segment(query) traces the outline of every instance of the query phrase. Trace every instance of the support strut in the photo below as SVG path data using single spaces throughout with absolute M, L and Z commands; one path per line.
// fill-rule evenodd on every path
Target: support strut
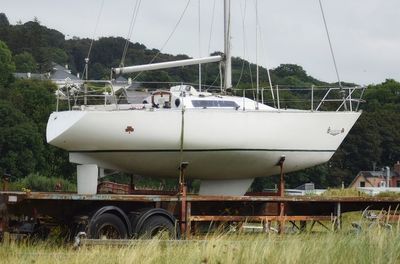
M 277 165 L 280 166 L 280 180 L 279 189 L 278 191 L 279 197 L 284 197 L 285 193 L 285 185 L 284 172 L 284 168 L 285 156 L 281 156 L 280 160 L 278 161 Z M 283 218 L 285 214 L 285 204 L 284 202 L 280 202 L 279 205 L 279 214 L 280 218 L 278 231 L 281 235 L 284 231 L 284 223 L 285 225 Z
M 179 196 L 181 201 L 180 220 L 180 230 L 182 235 L 186 237 L 187 223 L 187 199 L 186 201 L 187 195 L 187 186 L 185 182 L 185 170 L 189 164 L 188 162 L 181 162 L 179 169 L 180 170 L 179 179 Z

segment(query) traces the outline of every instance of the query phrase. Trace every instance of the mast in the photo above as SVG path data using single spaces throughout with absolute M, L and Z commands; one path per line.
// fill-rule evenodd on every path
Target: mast
M 256 0 L 256 52 L 255 50 L 256 54 L 256 109 L 258 110 L 259 92 L 259 72 L 258 55 L 258 35 L 259 31 L 258 18 L 258 0 Z
M 201 7 L 200 0 L 198 0 L 198 36 L 199 40 L 198 38 L 199 57 L 201 57 Z M 199 80 L 199 92 L 203 91 L 202 90 L 202 71 L 201 73 L 202 67 L 200 63 L 198 68 Z
M 225 63 L 225 67 L 224 78 L 225 76 L 224 89 L 225 91 L 230 88 L 232 87 L 232 79 L 231 58 L 231 45 L 230 41 L 231 41 L 230 9 L 230 0 L 224 0 L 224 43 Z

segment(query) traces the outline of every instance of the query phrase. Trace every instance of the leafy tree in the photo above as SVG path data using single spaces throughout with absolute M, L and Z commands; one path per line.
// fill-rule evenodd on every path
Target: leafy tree
M 387 110 L 379 111 L 374 114 L 380 136 L 381 142 L 380 146 L 382 150 L 379 163 L 382 167 L 385 166 L 391 166 L 400 159 L 400 115 L 395 112 Z
M 382 144 L 382 140 L 377 122 L 376 115 L 374 114 L 364 113 L 357 122 L 348 135 L 342 145 L 331 160 L 331 164 L 336 174 L 340 171 L 347 173 L 341 174 L 340 181 L 344 181 L 348 185 L 360 170 L 371 170 L 373 163 L 380 163 L 383 150 L 381 144 Z
M 85 61 L 86 56 L 87 58 L 88 48 L 90 46 L 91 40 L 86 38 L 85 39 L 81 39 L 73 37 L 75 38 L 71 39 L 70 39 L 65 42 L 65 48 L 67 53 L 69 57 L 69 64 L 71 65 L 71 69 L 74 71 L 79 72 L 83 72 Z
M 388 111 L 400 112 L 400 83 L 392 79 L 388 79 L 381 84 L 375 85 L 370 85 L 367 90 L 365 97 L 367 103 L 364 109 L 371 112 L 371 111 L 390 110 Z
M 8 19 L 4 13 L 0 13 L 0 40 L 1 40 L 7 43 L 8 38 L 9 40 L 10 29 L 10 25 Z
M 286 178 L 286 182 L 288 186 L 295 187 L 305 183 L 310 183 L 310 182 L 314 183 L 316 188 L 323 188 L 327 186 L 334 186 L 338 185 L 337 180 L 330 177 L 330 171 L 329 164 L 324 164 L 316 166 L 297 172 L 293 173 L 289 173 Z
M 44 162 L 42 154 L 43 150 L 43 146 L 40 134 L 34 122 L 30 121 L 24 114 L 17 109 L 10 103 L 0 99 L 0 120 L 3 120 L 0 123 L 0 168 L 3 172 L 7 172 L 17 178 L 25 176 L 37 169 L 37 165 L 41 162 Z
M 319 85 L 326 84 L 308 75 L 304 69 L 301 66 L 293 64 L 282 64 L 276 68 L 272 70 L 273 74 L 277 79 L 273 80 L 278 84 L 283 84 L 287 85 L 288 84 L 293 85 L 304 86 L 308 86 L 313 84 L 315 85 Z
M 36 62 L 34 58 L 31 54 L 27 52 L 25 52 L 15 55 L 13 59 L 15 64 L 16 70 L 18 72 L 36 72 L 37 70 L 37 66 Z
M 56 88 L 54 84 L 50 81 L 28 80 L 17 80 L 15 83 L 11 84 L 8 96 L 9 102 L 18 107 L 25 117 L 27 117 L 35 126 L 36 133 L 39 135 L 39 139 L 41 151 L 40 155 L 35 155 L 36 164 L 31 172 L 40 172 L 50 176 L 69 178 L 73 177 L 74 174 L 73 167 L 68 160 L 68 153 L 62 150 L 47 144 L 45 137 L 48 117 L 55 108 L 56 99 L 54 95 Z M 19 143 L 23 144 L 25 138 L 20 137 L 21 142 Z M 21 176 L 23 174 L 18 172 L 17 175 Z
M 307 78 L 307 74 L 306 73 L 302 67 L 294 64 L 282 64 L 273 70 L 278 77 L 284 78 L 288 76 L 297 76 L 301 79 L 305 79 Z
M 6 27 L 10 26 L 9 21 L 7 17 L 4 13 L 0 13 L 0 28 L 2 27 Z
M 65 59 L 64 55 L 60 55 L 60 51 L 65 54 L 64 49 L 65 38 L 63 34 L 55 30 L 47 28 L 34 21 L 30 21 L 23 24 L 12 25 L 7 27 L 0 27 L 0 39 L 7 43 L 7 44 L 14 54 L 19 54 L 23 52 L 27 52 L 31 53 L 37 62 L 46 64 L 48 57 L 56 59 L 58 63 L 64 63 Z
M 110 70 L 104 67 L 102 64 L 98 63 L 94 63 L 92 67 L 89 70 L 90 77 L 97 80 L 105 79 L 109 79 L 110 75 Z
M 39 128 L 41 133 L 45 133 L 45 127 L 49 116 L 55 108 L 56 99 L 54 95 L 56 88 L 55 84 L 49 81 L 29 80 L 18 80 L 11 85 L 10 92 L 8 99 L 13 105 L 18 106 L 19 110 L 25 114 L 29 118 L 37 124 Z
M 38 59 L 41 65 L 41 71 L 44 72 L 48 71 L 51 69 L 52 65 L 53 62 L 57 63 L 61 65 L 65 65 L 68 61 L 68 57 L 67 53 L 63 50 L 59 48 L 49 47 L 41 47 L 43 48 L 39 48 L 40 54 Z
M 12 81 L 13 77 L 12 78 L 12 74 L 15 70 L 15 66 L 12 60 L 12 55 L 6 44 L 4 42 L 0 41 L 0 86 L 5 86 Z

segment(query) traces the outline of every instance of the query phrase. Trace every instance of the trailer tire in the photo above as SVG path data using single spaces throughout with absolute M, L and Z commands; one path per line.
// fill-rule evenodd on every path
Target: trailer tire
M 141 238 L 150 239 L 159 236 L 163 239 L 174 239 L 178 236 L 177 235 L 174 224 L 171 221 L 171 220 L 161 215 L 154 215 L 146 219 L 141 228 L 139 232 L 139 237 Z
M 123 222 L 119 217 L 114 214 L 108 213 L 104 213 L 97 217 L 89 227 L 90 238 L 99 239 L 126 239 L 128 236 L 127 228 Z

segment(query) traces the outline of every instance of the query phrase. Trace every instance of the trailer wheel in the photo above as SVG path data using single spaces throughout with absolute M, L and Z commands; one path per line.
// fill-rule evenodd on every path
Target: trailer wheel
M 163 239 L 174 239 L 177 237 L 175 227 L 171 220 L 166 218 L 166 217 L 159 215 L 154 215 L 145 220 L 141 229 L 139 232 L 139 237 L 147 239 L 157 237 L 159 237 Z
M 125 225 L 121 219 L 117 216 L 113 214 L 108 213 L 104 213 L 95 219 L 93 223 L 89 228 L 89 233 L 91 238 L 100 239 L 123 239 L 127 238 L 127 229 Z

